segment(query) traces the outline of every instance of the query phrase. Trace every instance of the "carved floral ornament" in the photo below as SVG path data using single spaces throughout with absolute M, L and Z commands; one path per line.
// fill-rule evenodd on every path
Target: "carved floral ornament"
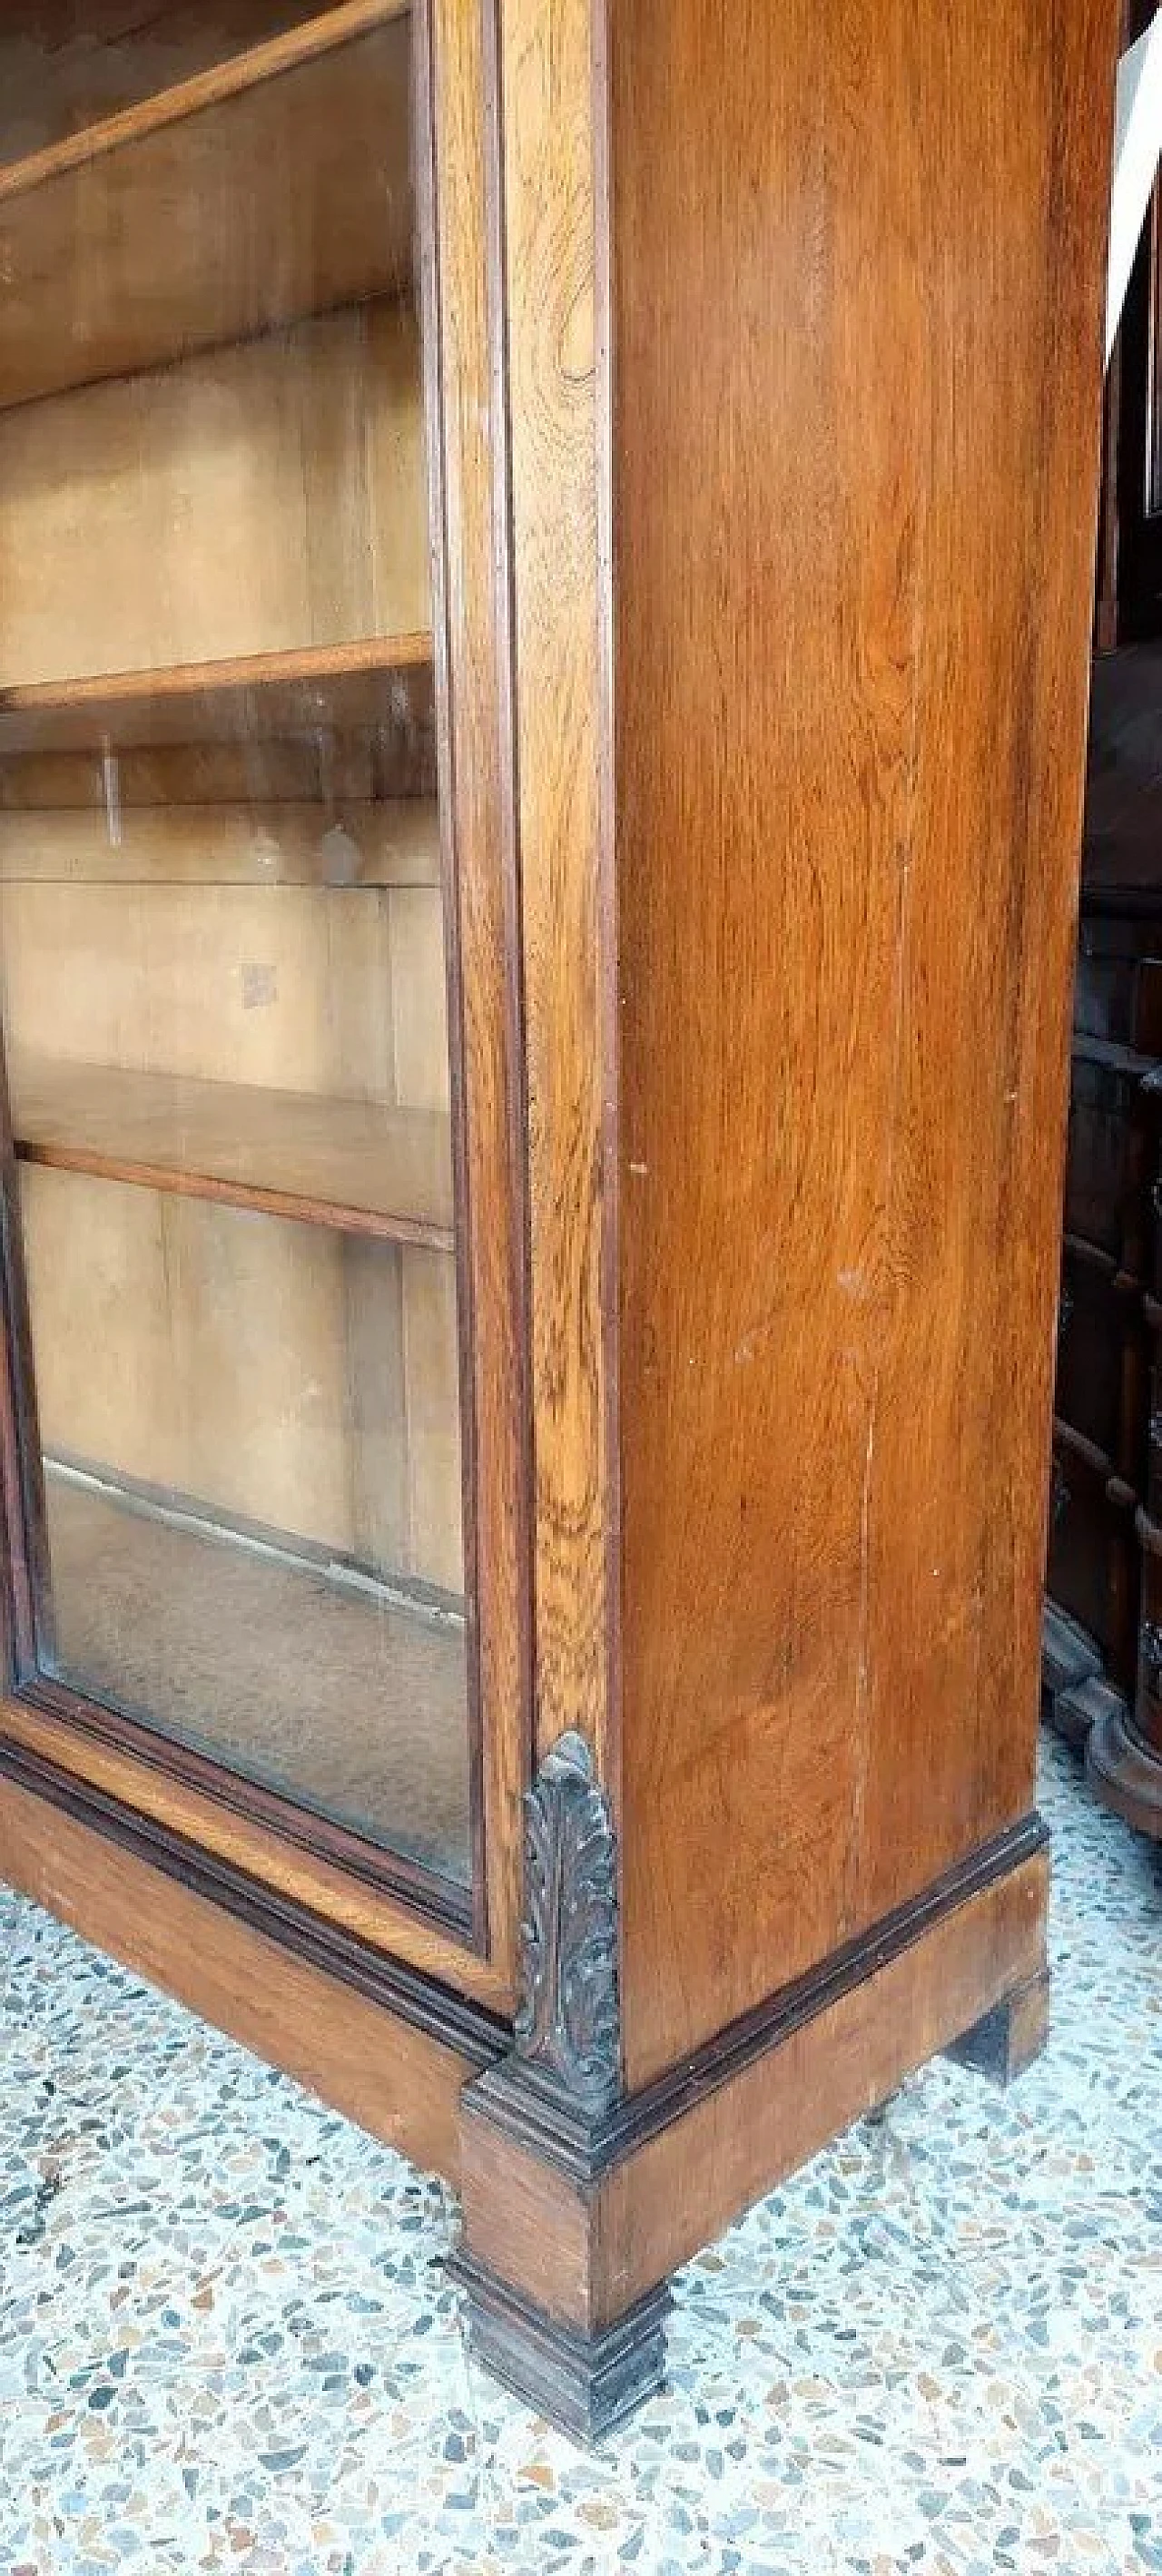
M 522 1929 L 523 2000 L 515 2024 L 516 2056 L 550 2083 L 571 2106 L 593 2116 L 610 2107 L 620 2089 L 615 1840 L 606 1800 L 596 1781 L 591 1751 L 581 1735 L 569 1731 L 552 1747 L 526 1797 L 525 1851 L 526 1913 Z

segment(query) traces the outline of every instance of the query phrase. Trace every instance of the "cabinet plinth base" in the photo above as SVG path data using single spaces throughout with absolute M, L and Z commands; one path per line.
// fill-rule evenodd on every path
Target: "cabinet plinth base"
M 465 2246 L 450 2268 L 467 2293 L 469 2331 L 480 2358 L 507 2386 L 576 2438 L 597 2441 L 661 2385 L 668 2280 L 699 2248 L 942 2047 L 982 2051 L 1014 2074 L 1043 2032 L 1047 1867 L 1044 1827 L 1029 1815 L 980 1846 L 933 1883 L 645 2087 L 591 2111 L 546 2062 L 521 2058 L 511 2024 L 270 1890 L 221 1859 L 13 1742 L 0 1743 L 0 1874 L 164 1989 L 280 2064 L 398 2149 L 446 2175 L 461 2191 Z M 593 1813 L 586 1807 L 589 1900 L 593 1898 Z M 584 1916 L 590 1972 L 595 1959 L 591 1910 Z
M 655 2287 L 613 2324 L 590 2335 L 556 2319 L 462 2250 L 449 2259 L 448 2274 L 466 2293 L 466 2318 L 471 2346 L 487 2369 L 508 2389 L 574 2437 L 586 2443 L 598 2442 L 620 2425 L 663 2384 L 665 2364 L 665 2322 L 672 2303 L 668 2287 Z
M 475 2347 L 488 2366 L 570 2433 L 592 2439 L 659 2383 L 665 2291 L 659 2286 L 748 2205 L 884 2097 L 932 2054 L 978 2032 L 998 2067 L 1015 2073 L 1043 2035 L 1047 1863 L 1040 1820 L 1030 1816 L 983 1845 L 940 1880 L 633 2095 L 623 2093 L 586 2120 L 563 2088 L 515 2052 L 466 2085 L 461 2097 L 460 2159 L 464 2249 L 454 2270 L 467 2287 Z
M 945 2054 L 955 2062 L 1003 2088 L 1015 2081 L 1044 2050 L 1049 2024 L 1049 1976 L 1044 1969 L 1016 1986 L 946 2049 Z
M 1097 1720 L 1088 1741 L 1086 1760 L 1087 1775 L 1101 1803 L 1137 1830 L 1162 1841 L 1162 1757 L 1139 1736 L 1126 1706 L 1120 1703 Z

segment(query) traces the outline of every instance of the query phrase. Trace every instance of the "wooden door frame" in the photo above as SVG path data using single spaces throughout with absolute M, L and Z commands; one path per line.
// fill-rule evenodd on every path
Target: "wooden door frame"
M 524 1065 L 513 779 L 507 452 L 498 113 L 491 11 L 477 0 L 413 0 L 414 125 L 431 523 L 439 784 L 457 1191 L 459 1353 L 470 1680 L 472 1866 L 469 1890 L 39 1673 L 32 1652 L 30 1571 L 44 1542 L 37 1497 L 39 1452 L 7 1097 L 3 1109 L 5 1275 L 0 1433 L 4 1508 L 3 1620 L 7 1675 L 0 1733 L 75 1790 L 82 1783 L 226 1868 L 360 1937 L 509 2011 L 516 1993 L 522 1798 L 531 1763 L 530 1448 L 527 1383 Z

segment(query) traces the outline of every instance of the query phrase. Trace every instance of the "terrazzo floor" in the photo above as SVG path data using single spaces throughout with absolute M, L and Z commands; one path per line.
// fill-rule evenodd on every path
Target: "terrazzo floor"
M 1154 1849 L 1094 1808 L 1070 1755 L 1046 1742 L 1042 1800 L 1055 1834 L 1054 2028 L 1047 2056 L 1007 2097 L 942 2063 L 924 2071 L 679 2276 L 669 2389 L 602 2453 L 583 2458 L 469 2363 L 442 2261 L 455 2227 L 451 2196 L 9 1894 L 0 1895 L 0 2572 L 230 2570 L 285 2576 L 421 2576 L 421 2571 L 705 2571 L 705 2576 L 977 2576 L 980 2570 L 1162 2571 L 1162 1873 Z

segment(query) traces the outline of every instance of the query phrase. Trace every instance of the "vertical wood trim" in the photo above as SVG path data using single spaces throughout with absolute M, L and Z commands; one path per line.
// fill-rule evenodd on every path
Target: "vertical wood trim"
M 0 1030 L 0 1551 L 0 1659 L 6 1692 L 36 1663 L 38 1619 L 46 1631 L 51 1618 L 41 1452 L 20 1216 L 19 1188 L 11 1118 L 6 1051 Z
M 602 903 L 602 687 L 598 395 L 595 337 L 595 264 L 599 220 L 593 129 L 593 13 L 590 0 L 500 0 L 509 352 L 519 817 L 527 1061 L 538 1752 L 545 1753 L 563 1730 L 576 1727 L 593 1743 L 600 1777 L 616 1799 L 610 1680 L 611 1609 L 609 1552 L 615 1509 L 609 1356 L 603 1304 L 607 1178 L 603 1149 L 609 1077 L 603 1038 L 603 997 L 608 981 L 608 930 Z
M 459 1062 L 458 1185 L 465 1334 L 463 1364 L 469 1617 L 476 1620 L 481 1728 L 479 1760 L 484 1819 L 475 1857 L 479 1937 L 514 1994 L 520 1909 L 521 1801 L 530 1752 L 529 1526 L 522 1052 L 515 840 L 511 771 L 512 705 L 506 530 L 507 470 L 499 236 L 499 146 L 487 0 L 431 0 L 431 109 L 435 142 L 438 356 L 430 352 L 430 380 L 440 388 L 447 684 L 451 722 L 445 790 L 454 824 L 455 866 L 449 900 L 450 1018 Z

